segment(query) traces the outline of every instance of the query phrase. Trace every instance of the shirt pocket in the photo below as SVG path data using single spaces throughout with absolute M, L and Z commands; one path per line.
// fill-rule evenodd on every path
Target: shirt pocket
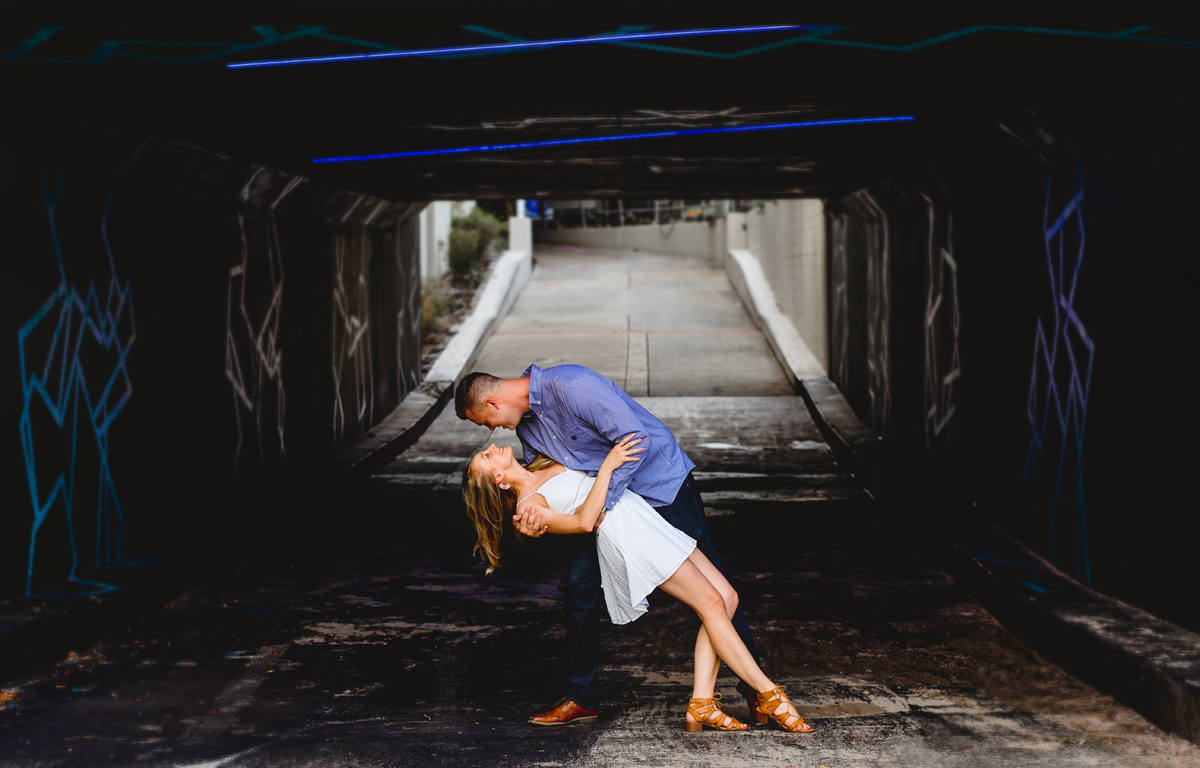
M 594 459 L 595 447 L 597 443 L 595 433 L 584 426 L 570 424 L 562 431 L 561 436 L 564 448 L 578 461 L 582 464 L 587 464 L 590 459 Z M 604 456 L 600 456 L 598 460 L 602 461 Z

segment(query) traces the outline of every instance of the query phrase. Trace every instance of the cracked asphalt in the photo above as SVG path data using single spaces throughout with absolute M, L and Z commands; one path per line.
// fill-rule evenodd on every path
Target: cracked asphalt
M 594 724 L 554 729 L 531 729 L 524 719 L 558 699 L 563 543 L 545 540 L 511 548 L 511 561 L 491 577 L 471 557 L 468 543 L 429 539 L 417 544 L 343 544 L 308 548 L 287 559 L 248 563 L 183 594 L 91 648 L 81 648 L 54 666 L 6 683 L 0 703 L 0 766 L 177 766 L 239 768 L 274 766 L 838 766 L 1200 766 L 1200 748 L 1160 731 L 1133 712 L 1049 664 L 1011 635 L 965 593 L 937 557 L 877 548 L 801 550 L 787 540 L 767 545 L 731 515 L 710 521 L 756 632 L 769 675 L 784 682 L 817 733 L 801 737 L 763 726 L 743 734 L 685 733 L 683 719 L 696 621 L 686 607 L 656 592 L 649 615 L 626 627 L 604 627 L 601 718 Z M 749 718 L 727 671 L 719 682 L 733 715 Z

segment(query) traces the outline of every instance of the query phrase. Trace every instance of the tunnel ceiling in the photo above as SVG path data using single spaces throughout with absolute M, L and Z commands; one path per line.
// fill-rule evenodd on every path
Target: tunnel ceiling
M 644 39 L 629 35 L 720 27 L 680 14 L 657 25 L 569 24 L 514 19 L 467 27 L 421 16 L 416 23 L 368 10 L 330 26 L 228 24 L 118 25 L 95 23 L 54 27 L 25 22 L 0 30 L 0 61 L 9 105 L 16 114 L 60 128 L 93 122 L 138 128 L 353 189 L 400 200 L 458 197 L 722 197 L 831 195 L 853 189 L 970 141 L 974 132 L 992 130 L 1006 114 L 1034 108 L 1048 124 L 1086 122 L 1114 83 L 1196 70 L 1199 32 L 1175 27 L 1134 27 L 1123 24 L 985 27 L 924 17 L 879 23 Z M 825 126 L 669 137 L 314 165 L 313 158 L 839 119 L 910 115 L 913 122 Z M 624 38 L 599 42 L 232 70 L 227 64 L 268 59 L 349 55 L 610 36 Z M 775 18 L 743 22 L 750 25 L 795 23 Z

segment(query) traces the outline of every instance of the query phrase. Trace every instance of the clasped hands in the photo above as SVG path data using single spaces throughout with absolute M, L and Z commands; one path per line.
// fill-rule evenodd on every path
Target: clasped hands
M 527 537 L 538 538 L 548 531 L 549 527 L 541 522 L 542 516 L 536 505 L 526 505 L 513 518 L 513 523 L 518 532 Z M 606 512 L 601 512 L 593 526 L 593 533 L 598 529 L 605 516 Z
M 533 538 L 540 538 L 550 527 L 542 522 L 542 516 L 537 505 L 529 504 L 520 509 L 513 519 L 514 526 L 520 534 Z M 639 460 L 633 454 L 641 452 L 642 448 L 634 448 L 641 440 L 633 440 L 634 435 L 630 434 L 614 445 L 601 467 L 601 472 L 607 470 L 609 474 L 624 463 Z M 606 511 L 602 510 L 593 525 L 593 533 L 598 530 L 606 515 Z

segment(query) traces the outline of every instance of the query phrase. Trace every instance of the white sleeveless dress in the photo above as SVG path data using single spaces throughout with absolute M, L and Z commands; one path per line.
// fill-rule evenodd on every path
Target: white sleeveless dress
M 641 496 L 626 490 L 605 517 L 597 532 L 597 550 L 606 605 L 613 624 L 626 624 L 648 611 L 647 596 L 674 573 L 695 548 L 695 540 L 669 524 Z M 583 472 L 569 469 L 545 482 L 536 492 L 545 498 L 550 508 L 559 513 L 574 515 L 587 497 L 596 480 Z

